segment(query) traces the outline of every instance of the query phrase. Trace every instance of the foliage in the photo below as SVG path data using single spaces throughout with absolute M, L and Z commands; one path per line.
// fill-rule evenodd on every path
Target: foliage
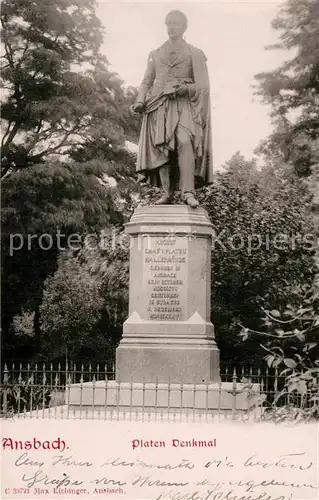
M 49 405 L 51 398 L 51 388 L 47 386 L 35 385 L 33 375 L 29 377 L 24 379 L 20 378 L 19 381 L 9 385 L 3 390 L 2 399 L 6 394 L 6 409 L 6 414 L 15 413 L 20 413 L 47 408 Z
M 311 222 L 306 218 L 310 197 L 308 191 L 292 172 L 288 175 L 287 171 L 268 167 L 261 171 L 252 163 L 237 154 L 230 161 L 225 172 L 220 174 L 214 186 L 203 188 L 198 192 L 198 197 L 208 212 L 218 234 L 222 233 L 221 244 L 215 243 L 212 255 L 212 302 L 213 316 L 223 360 L 231 358 L 236 364 L 249 358 L 258 362 L 262 359 L 263 351 L 254 339 L 243 346 L 238 335 L 240 329 L 239 324 L 246 324 L 255 329 L 260 323 L 262 315 L 260 307 L 272 309 L 286 303 L 297 283 L 307 283 L 313 275 L 311 245 L 302 245 L 304 236 L 312 230 Z M 101 295 L 104 299 L 102 318 L 95 326 L 110 334 L 113 343 L 117 344 L 121 333 L 121 327 L 127 316 L 128 304 L 128 272 L 129 268 L 128 239 L 121 227 L 110 226 L 77 253 L 76 258 L 90 276 L 101 283 Z M 128 217 L 132 208 L 141 202 L 146 203 L 157 194 L 145 185 L 138 189 L 132 176 L 132 185 L 136 190 L 131 193 L 125 208 Z M 231 245 L 233 235 L 241 236 L 244 243 L 240 248 L 233 239 L 235 249 Z M 277 234 L 286 236 L 276 249 L 272 240 Z M 248 245 L 252 234 L 261 238 L 260 245 L 254 240 Z M 118 172 L 110 170 L 110 174 L 120 183 Z M 270 247 L 266 245 L 265 235 L 269 235 Z M 290 243 L 293 234 L 296 238 L 295 246 Z M 114 188 L 120 197 L 122 189 Z M 62 296 L 57 307 L 62 307 Z M 72 294 L 71 288 L 67 293 Z
M 82 249 L 77 252 L 70 253 L 59 260 L 59 266 L 53 277 L 48 279 L 45 285 L 43 302 L 40 309 L 41 313 L 43 344 L 47 344 L 46 351 L 50 352 L 58 346 L 59 355 L 67 350 L 72 359 L 80 359 L 80 353 L 87 357 L 90 352 L 104 360 L 112 356 L 113 349 L 109 346 L 116 344 L 120 339 L 123 322 L 127 319 L 128 297 L 128 238 L 119 230 L 113 228 L 105 231 L 99 236 L 91 236 L 87 238 Z M 77 312 L 81 308 L 81 315 Z
M 118 76 L 110 71 L 107 60 L 100 52 L 104 30 L 95 12 L 96 6 L 95 0 L 46 0 L 34 2 L 30 0 L 18 1 L 5 0 L 2 4 L 1 14 L 2 40 L 4 47 L 1 68 L 1 84 L 3 91 L 3 101 L 1 105 L 1 114 L 4 125 L 1 154 L 2 166 L 2 175 L 7 176 L 12 170 L 20 169 L 43 162 L 49 157 L 59 157 L 69 154 L 73 147 L 85 146 L 89 143 L 101 140 L 112 147 L 124 144 L 125 134 L 136 135 L 136 126 L 130 108 L 136 93 L 135 88 L 123 89 L 122 82 Z
M 291 294 L 292 302 L 301 301 L 298 307 L 288 304 L 279 311 L 275 309 L 271 311 L 264 309 L 263 325 L 266 330 L 265 332 L 254 331 L 244 327 L 241 333 L 242 340 L 246 340 L 252 332 L 266 339 L 263 344 L 264 350 L 268 352 L 266 360 L 269 367 L 276 367 L 282 365 L 294 370 L 300 366 L 315 366 L 319 353 L 318 349 L 319 345 L 317 341 L 319 332 L 319 291 L 318 286 L 315 290 L 310 286 L 299 287 Z M 299 349 L 300 353 L 296 353 Z M 288 353 L 291 357 L 287 357 Z
M 3 269 L 2 280 L 4 347 L 9 352 L 17 347 L 20 353 L 40 350 L 40 307 L 44 280 L 56 271 L 59 248 L 58 234 L 62 235 L 60 242 L 63 247 L 71 234 L 78 233 L 82 241 L 86 234 L 99 231 L 111 224 L 120 225 L 125 219 L 123 208 L 129 201 L 103 180 L 117 162 L 120 171 L 129 170 L 134 161 L 123 149 L 125 139 L 136 139 L 139 119 L 129 110 L 137 91 L 132 87 L 124 88 L 121 78 L 110 71 L 108 61 L 101 53 L 104 29 L 96 14 L 96 2 L 92 0 L 68 0 L 18 1 L 4 0 L 1 11 L 1 31 L 4 53 L 1 59 L 1 84 L 2 88 L 1 115 L 3 130 L 1 154 L 3 183 L 2 226 Z M 23 309 L 34 315 L 34 337 L 16 336 L 12 320 L 19 321 Z M 10 234 L 18 246 L 20 240 L 24 242 L 23 247 L 10 256 Z
M 83 348 L 91 343 L 97 348 L 96 339 L 91 337 L 92 329 L 100 318 L 103 301 L 100 292 L 100 283 L 92 277 L 76 258 L 71 258 L 62 254 L 59 258 L 58 268 L 53 277 L 48 277 L 44 285 L 43 300 L 40 308 L 42 341 L 43 351 L 53 359 L 59 358 L 66 354 L 71 357 L 76 358 Z
M 22 310 L 22 313 L 13 317 L 12 324 L 12 328 L 15 335 L 20 336 L 25 336 L 32 337 L 35 335 L 34 328 L 34 317 L 36 313 Z
M 59 232 L 68 234 L 75 232 L 82 232 L 90 228 L 101 229 L 120 214 L 114 214 L 114 209 L 112 197 L 110 190 L 100 184 L 97 177 L 107 171 L 106 165 L 90 162 L 82 164 L 63 164 L 56 162 L 34 166 L 26 170 L 12 173 L 3 184 L 2 215 L 5 235 L 12 233 L 18 233 L 24 236 L 30 234 Z
M 274 423 L 288 422 L 293 423 L 307 422 L 312 421 L 319 418 L 319 410 L 318 405 L 313 405 L 309 408 L 297 407 L 292 404 L 290 404 L 280 407 L 267 408 L 262 414 L 261 421 L 266 421 Z
M 284 407 L 280 415 L 267 413 L 270 418 L 299 418 L 318 417 L 319 350 L 318 345 L 319 319 L 318 270 L 318 207 L 319 123 L 318 103 L 319 95 L 319 4 L 317 0 L 287 0 L 283 5 L 279 14 L 273 22 L 273 27 L 279 34 L 279 43 L 267 48 L 285 50 L 289 57 L 280 67 L 273 71 L 256 75 L 258 83 L 258 92 L 264 102 L 270 105 L 275 128 L 271 136 L 261 143 L 258 152 L 264 154 L 268 164 L 279 165 L 289 170 L 292 165 L 299 178 L 308 176 L 308 181 L 300 183 L 309 191 L 310 197 L 303 220 L 312 224 L 312 262 L 313 275 L 312 279 L 297 281 L 286 301 L 280 302 L 273 308 L 264 308 L 260 323 L 255 329 L 246 324 L 242 331 L 243 340 L 255 338 L 265 353 L 265 359 L 269 368 L 281 369 L 286 378 L 285 386 L 277 393 L 277 399 L 300 396 L 307 405 L 299 412 L 294 408 Z
M 17 340 L 10 328 L 13 317 L 21 314 L 22 309 L 35 313 L 34 318 L 35 339 L 29 339 L 30 348 L 39 350 L 39 306 L 42 300 L 43 283 L 47 277 L 56 271 L 58 252 L 70 246 L 76 248 L 83 243 L 85 236 L 89 233 L 97 233 L 111 224 L 120 225 L 123 221 L 122 207 L 118 205 L 114 195 L 114 190 L 110 185 L 101 183 L 101 178 L 108 173 L 108 164 L 104 162 L 91 161 L 80 164 L 66 164 L 56 163 L 34 166 L 11 174 L 3 183 L 2 210 L 2 290 L 4 342 L 6 349 L 14 348 Z
M 312 194 L 311 213 L 313 220 L 315 230 L 317 237 L 317 243 L 319 240 L 319 147 L 318 150 L 318 160 L 316 164 L 313 168 L 311 174 L 307 180 L 308 189 Z M 316 254 L 317 258 L 317 265 L 319 269 L 319 245 L 317 245 L 317 250 Z
M 272 407 L 279 402 L 289 400 L 290 406 L 299 406 L 300 397 L 304 411 L 304 417 L 314 417 L 319 418 L 319 344 L 318 340 L 319 328 L 319 276 L 316 275 L 313 286 L 298 287 L 294 294 L 300 302 L 298 307 L 288 304 L 279 311 L 275 309 L 270 311 L 264 310 L 263 331 L 252 330 L 244 327 L 241 333 L 242 340 L 245 341 L 252 336 L 256 337 L 265 353 L 265 360 L 269 368 L 281 369 L 280 375 L 285 377 L 285 385 L 277 391 Z
M 129 237 L 125 234 L 121 228 L 113 228 L 103 231 L 98 239 L 96 239 L 96 245 L 93 249 L 90 246 L 84 247 L 79 257 L 82 263 L 96 279 L 101 279 L 101 292 L 104 299 L 105 309 L 104 313 L 105 315 L 104 319 L 108 327 L 113 328 L 121 332 L 123 323 L 127 318 L 128 311 L 129 273 L 129 246 L 130 242 Z
M 246 161 L 237 153 L 228 163 L 224 172 L 218 174 L 214 185 L 199 191 L 199 199 L 207 211 L 214 226 L 216 234 L 212 255 L 212 318 L 216 328 L 222 358 L 232 358 L 236 363 L 248 358 L 252 361 L 261 359 L 262 353 L 254 341 L 242 345 L 238 336 L 240 323 L 253 329 L 260 325 L 261 315 L 261 307 L 272 309 L 286 303 L 293 288 L 299 284 L 309 283 L 313 275 L 312 247 L 314 240 L 308 236 L 313 234 L 313 228 L 308 216 L 310 197 L 308 190 L 299 180 L 294 173 L 271 166 L 259 170 L 254 163 Z
M 280 12 L 271 25 L 279 34 L 279 43 L 268 47 L 268 49 L 286 51 L 290 58 L 284 62 L 281 66 L 273 71 L 261 73 L 256 76 L 258 84 L 258 93 L 262 98 L 264 102 L 271 105 L 275 128 L 273 134 L 263 142 L 259 150 L 270 158 L 276 155 L 293 164 L 298 175 L 303 176 L 309 175 L 314 164 L 319 160 L 314 151 L 318 151 L 319 127 L 319 108 L 318 104 L 319 94 L 319 5 L 318 0 L 287 0 L 281 8 Z

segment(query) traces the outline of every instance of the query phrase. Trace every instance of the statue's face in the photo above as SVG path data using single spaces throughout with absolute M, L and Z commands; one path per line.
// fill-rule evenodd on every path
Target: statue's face
M 167 32 L 170 39 L 171 38 L 172 39 L 181 38 L 186 30 L 186 27 L 184 21 L 181 17 L 177 16 L 169 16 L 166 21 Z

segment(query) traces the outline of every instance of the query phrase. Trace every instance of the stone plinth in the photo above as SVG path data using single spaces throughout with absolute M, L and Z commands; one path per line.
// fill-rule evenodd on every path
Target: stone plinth
M 96 409 L 111 408 L 125 408 L 133 410 L 139 409 L 145 412 L 149 409 L 202 410 L 223 412 L 232 411 L 248 411 L 260 406 L 260 389 L 259 384 L 254 384 L 248 389 L 243 383 L 237 383 L 235 390 L 233 383 L 229 382 L 192 385 L 194 384 L 169 384 L 161 383 L 157 384 L 151 383 L 118 383 L 114 381 L 98 381 L 71 385 L 66 392 L 66 402 L 70 408 L 77 407 Z
M 214 329 L 210 319 L 211 250 L 213 229 L 206 213 L 202 208 L 192 209 L 185 205 L 143 206 L 137 209 L 126 227 L 126 231 L 131 237 L 130 258 L 129 316 L 123 327 L 123 336 L 116 354 L 116 381 L 121 382 L 144 382 L 205 384 L 219 381 L 219 352 L 214 339 Z

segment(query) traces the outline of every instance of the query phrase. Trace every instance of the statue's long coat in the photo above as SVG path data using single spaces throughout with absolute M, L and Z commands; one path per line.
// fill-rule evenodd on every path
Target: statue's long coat
M 202 51 L 183 41 L 178 51 L 174 52 L 169 40 L 158 49 L 150 53 L 146 72 L 138 93 L 137 101 L 145 103 L 145 111 L 142 123 L 137 161 L 137 171 L 143 174 L 154 174 L 157 168 L 167 163 L 172 164 L 172 153 L 176 152 L 176 128 L 180 127 L 188 132 L 192 140 L 195 158 L 195 176 L 199 177 L 206 183 L 211 183 L 213 174 L 211 124 L 211 112 L 209 80 L 205 56 Z M 188 96 L 178 97 L 174 99 L 168 97 L 180 83 L 188 83 Z M 155 175 L 149 175 L 150 180 L 154 183 Z

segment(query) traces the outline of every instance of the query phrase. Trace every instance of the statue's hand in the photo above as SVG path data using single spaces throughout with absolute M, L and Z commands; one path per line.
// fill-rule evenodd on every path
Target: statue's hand
M 178 97 L 184 96 L 188 94 L 188 85 L 186 84 L 182 84 L 181 86 L 176 89 L 176 96 L 180 96 Z
M 135 102 L 137 103 L 133 104 L 131 108 L 134 113 L 143 113 L 145 106 L 143 102 Z

